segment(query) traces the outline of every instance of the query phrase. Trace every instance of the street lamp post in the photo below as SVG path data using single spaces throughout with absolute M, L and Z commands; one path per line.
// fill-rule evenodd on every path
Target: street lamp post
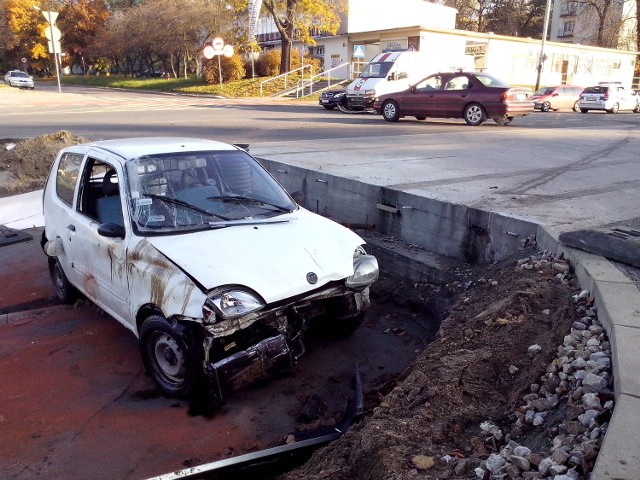
M 34 6 L 34 10 L 35 9 L 41 12 L 49 24 L 49 29 L 51 45 L 51 49 L 54 56 L 54 60 L 59 94 L 60 92 L 61 94 L 60 71 L 58 65 L 58 57 L 56 51 L 56 44 L 57 40 L 54 34 L 54 25 L 58 12 L 46 11 L 42 11 L 38 6 Z
M 541 44 L 541 49 L 537 69 L 537 76 L 535 88 L 535 92 L 539 89 L 541 77 L 541 73 L 543 65 L 547 58 L 544 52 L 545 45 L 548 29 L 549 20 L 551 7 L 551 0 L 547 0 L 546 5 L 544 23 L 543 30 L 543 34 Z

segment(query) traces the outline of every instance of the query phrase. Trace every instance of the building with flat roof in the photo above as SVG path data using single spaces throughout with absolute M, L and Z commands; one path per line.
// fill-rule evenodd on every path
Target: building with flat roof
M 335 36 L 318 35 L 314 37 L 316 46 L 296 45 L 320 60 L 324 70 L 329 70 L 332 77 L 353 78 L 369 60 L 379 53 L 387 51 L 436 49 L 440 52 L 451 52 L 454 56 L 463 53 L 473 56 L 475 68 L 492 74 L 513 85 L 535 85 L 541 50 L 541 40 L 459 30 L 455 29 L 456 9 L 422 0 L 395 0 L 391 8 L 387 0 L 349 0 L 349 7 Z M 551 41 L 545 43 L 540 85 L 572 84 L 586 86 L 605 81 L 617 81 L 631 87 L 638 52 Z M 280 43 L 279 35 L 270 17 L 262 17 L 258 24 L 257 39 L 264 48 L 277 48 Z

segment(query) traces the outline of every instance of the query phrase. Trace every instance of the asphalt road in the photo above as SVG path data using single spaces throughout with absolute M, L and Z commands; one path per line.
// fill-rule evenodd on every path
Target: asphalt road
M 598 112 L 583 114 L 566 111 L 533 114 L 513 121 L 509 126 L 501 127 L 490 120 L 479 127 L 469 127 L 460 119 L 428 119 L 424 123 L 409 117 L 391 125 L 376 114 L 344 114 L 338 111 L 326 111 L 315 102 L 282 100 L 270 98 L 224 99 L 63 86 L 63 94 L 58 93 L 56 83 L 40 83 L 32 90 L 0 89 L 0 138 L 27 138 L 64 129 L 91 139 L 106 139 L 137 136 L 192 136 L 210 138 L 232 143 L 249 143 L 253 154 L 264 158 L 456 204 L 462 204 L 562 229 L 583 228 L 637 219 L 640 208 L 640 173 L 637 154 L 640 148 L 640 114 L 625 112 L 614 115 Z

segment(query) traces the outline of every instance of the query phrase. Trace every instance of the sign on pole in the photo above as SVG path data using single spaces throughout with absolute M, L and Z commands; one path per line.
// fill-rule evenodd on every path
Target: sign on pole
M 248 39 L 251 44 L 254 41 L 256 33 L 257 23 L 259 16 L 262 3 L 262 0 L 249 0 L 248 10 L 249 16 L 249 34 Z

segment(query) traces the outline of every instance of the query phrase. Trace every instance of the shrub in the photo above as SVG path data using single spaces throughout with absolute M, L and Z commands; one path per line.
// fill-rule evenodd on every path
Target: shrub
M 242 59 L 239 55 L 234 55 L 229 58 L 222 56 L 221 61 L 222 81 L 225 82 L 236 81 L 245 77 L 246 73 L 244 63 Z M 218 77 L 218 59 L 214 57 L 214 58 L 205 62 L 203 68 L 203 79 L 208 84 L 215 84 L 220 83 L 220 79 Z
M 260 76 L 274 76 L 279 74 L 280 64 L 281 50 L 277 49 L 269 50 L 260 54 L 259 58 L 255 62 L 256 75 Z

